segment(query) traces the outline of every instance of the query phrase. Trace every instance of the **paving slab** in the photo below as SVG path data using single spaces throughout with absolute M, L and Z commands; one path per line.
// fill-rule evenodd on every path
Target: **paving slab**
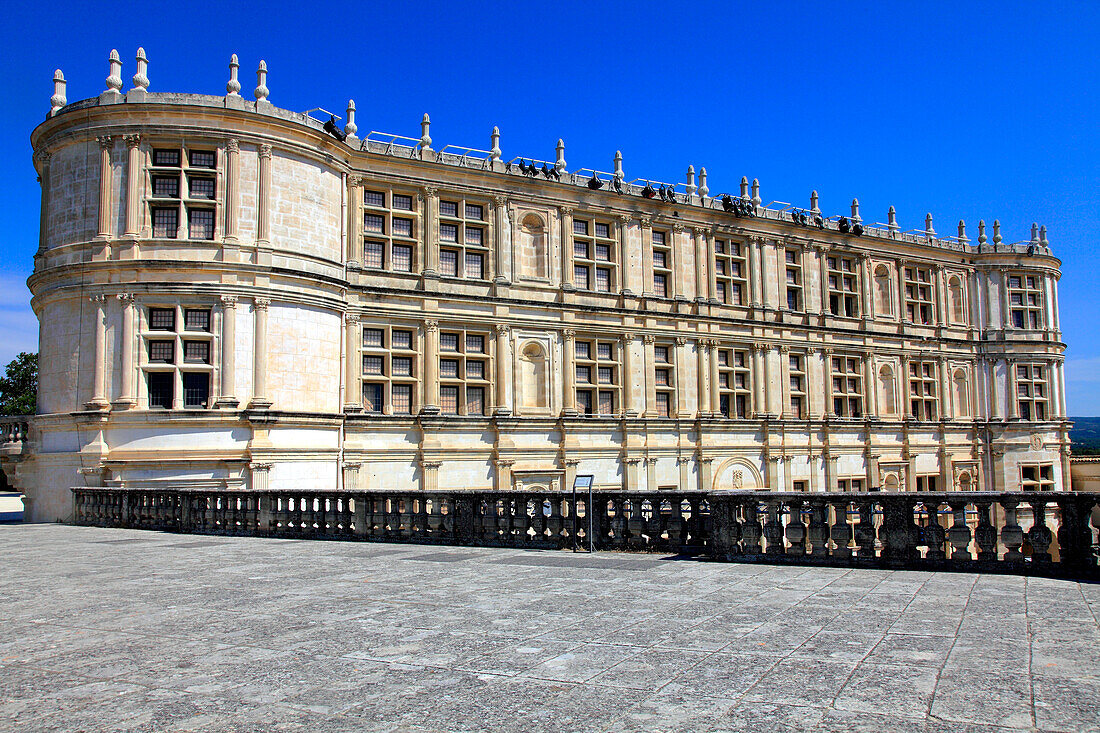
M 192 731 L 196 733 L 517 731 L 576 732 L 837 731 L 1100 731 L 1100 585 L 999 575 L 726 564 L 664 556 L 213 537 L 54 525 L 0 526 L 0 553 L 6 560 L 0 580 L 0 731 Z

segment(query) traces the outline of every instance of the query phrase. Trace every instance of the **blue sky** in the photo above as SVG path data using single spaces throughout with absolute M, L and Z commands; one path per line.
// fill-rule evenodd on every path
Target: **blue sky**
M 938 232 L 951 235 L 961 217 L 975 238 L 977 220 L 1000 218 L 1008 242 L 1027 238 L 1032 220 L 1047 225 L 1053 248 L 1064 264 L 1060 292 L 1071 415 L 1100 415 L 1100 310 L 1095 288 L 1100 255 L 1100 2 L 697 3 L 643 2 L 409 4 L 105 2 L 94 7 L 61 0 L 51 3 L 18 3 L 8 8 L 5 61 L 9 91 L 0 125 L 0 193 L 7 205 L 0 273 L 0 366 L 21 350 L 36 350 L 36 326 L 25 285 L 37 241 L 38 192 L 28 138 L 48 110 L 53 69 L 66 74 L 70 102 L 103 91 L 109 50 L 119 49 L 127 89 L 139 44 L 150 57 L 151 90 L 223 94 L 229 55 L 240 55 L 242 90 L 250 95 L 260 57 L 269 65 L 270 102 L 295 111 L 322 107 L 338 112 L 354 97 L 361 134 L 372 129 L 418 137 L 420 115 L 430 112 L 435 148 L 449 143 L 486 148 L 492 125 L 500 126 L 504 154 L 553 159 L 554 142 L 564 137 L 569 168 L 610 168 L 615 149 L 623 151 L 626 176 L 681 181 L 689 163 L 708 168 L 712 192 L 734 187 L 743 175 L 761 180 L 763 198 L 807 205 L 810 191 L 817 188 L 826 213 L 841 213 L 858 196 L 865 220 L 882 221 L 893 204 L 903 229 L 922 227 L 925 213 L 932 212 Z

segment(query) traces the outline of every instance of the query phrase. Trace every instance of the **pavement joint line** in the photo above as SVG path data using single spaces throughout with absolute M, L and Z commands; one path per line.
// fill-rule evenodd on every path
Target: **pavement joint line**
M 1029 578 L 1025 577 L 1024 582 L 1024 592 L 1023 596 L 1025 613 L 1025 623 L 1028 645 L 1027 674 L 1029 687 L 1031 724 L 1037 728 L 1037 717 L 1035 687 L 1033 671 L 1034 641 L 1034 635 L 1029 611 L 1030 607 L 1028 596 L 1030 585 Z
M 946 655 L 944 657 L 943 663 L 939 665 L 936 673 L 932 692 L 929 698 L 927 710 L 927 715 L 931 718 L 935 702 L 936 695 L 939 691 L 941 681 L 943 673 L 947 666 L 958 640 L 957 630 L 961 627 L 962 619 L 965 615 L 966 609 L 969 605 L 980 576 L 975 575 L 968 592 L 966 603 L 964 604 L 959 623 L 956 627 L 956 632 L 953 636 Z M 1034 714 L 1032 718 L 1034 722 Z

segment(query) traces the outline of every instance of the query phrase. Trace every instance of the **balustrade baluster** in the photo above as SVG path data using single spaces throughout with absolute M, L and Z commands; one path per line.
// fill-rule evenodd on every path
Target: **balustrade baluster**
M 830 538 L 833 544 L 833 557 L 847 559 L 854 555 L 851 549 L 852 539 L 852 529 L 849 520 L 849 509 L 850 505 L 848 501 L 830 503 L 834 516 L 830 534 Z
M 1052 540 L 1052 533 L 1046 525 L 1046 500 L 1041 498 L 1028 499 L 1031 506 L 1033 521 L 1033 525 L 1027 533 L 1027 539 L 1032 548 L 1032 562 L 1038 564 L 1051 563 L 1051 555 L 1048 551 Z
M 951 547 L 951 560 L 972 560 L 973 556 L 970 551 L 970 545 L 972 537 L 970 528 L 966 519 L 966 510 L 967 502 L 963 500 L 951 499 L 948 504 L 952 511 L 952 526 L 947 532 L 947 538 Z
M 806 554 L 806 540 L 807 534 L 803 516 L 803 509 L 805 502 L 796 499 L 787 503 L 789 513 L 785 530 L 785 535 L 788 546 L 786 551 L 788 555 L 797 556 L 802 556 Z
M 1022 547 L 1024 539 L 1024 533 L 1018 522 L 1018 500 L 1011 497 L 1005 497 L 1001 502 L 1005 515 L 1004 524 L 1001 531 L 1001 541 L 1005 548 L 1005 555 L 1003 559 L 1010 562 L 1019 562 L 1023 561 Z
M 783 509 L 782 502 L 777 500 L 770 500 L 765 503 L 765 522 L 763 532 L 766 543 L 765 550 L 766 555 L 783 555 L 785 550 L 783 539 L 784 532 L 783 521 Z
M 741 512 L 744 518 L 742 525 L 742 549 L 744 554 L 750 556 L 764 555 L 761 543 L 763 532 L 759 509 L 759 500 L 755 498 L 748 498 L 740 502 Z
M 874 508 L 874 503 L 868 500 L 861 500 L 855 504 L 858 515 L 858 522 L 854 528 L 856 547 L 852 555 L 861 559 L 872 559 L 876 557 L 876 549 L 875 545 L 876 535 L 876 518 Z

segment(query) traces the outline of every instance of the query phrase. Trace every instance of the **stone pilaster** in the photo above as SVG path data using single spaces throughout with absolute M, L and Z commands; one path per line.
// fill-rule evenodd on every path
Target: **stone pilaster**
M 348 190 L 348 237 L 346 249 L 346 259 L 349 265 L 356 266 L 363 262 L 363 198 L 364 194 L 362 177 L 355 175 L 350 175 L 347 180 Z
M 90 299 L 95 308 L 94 314 L 95 322 L 95 344 L 93 368 L 93 395 L 91 400 L 84 407 L 90 410 L 99 410 L 109 408 L 109 403 L 106 398 L 106 326 L 105 307 L 106 297 L 101 294 L 92 296 Z
M 561 233 L 560 238 L 562 260 L 561 289 L 567 291 L 575 290 L 574 275 L 573 222 L 573 209 L 569 207 L 559 207 Z M 594 283 L 589 284 L 594 288 Z
M 102 240 L 109 240 L 111 236 L 111 218 L 113 183 L 111 163 L 111 152 L 113 145 L 113 138 L 109 136 L 101 136 L 97 138 L 100 150 L 100 172 L 98 206 L 97 239 Z
M 709 390 L 710 348 L 708 340 L 704 339 L 696 339 L 697 391 L 698 396 L 697 417 L 704 417 L 709 414 L 710 406 Z
M 224 241 L 226 245 L 232 246 L 239 243 L 239 225 L 240 211 L 239 207 L 240 191 L 240 154 L 239 141 L 235 138 L 231 138 L 226 141 L 225 152 L 226 159 L 225 168 L 225 190 L 224 194 L 225 208 L 225 232 Z
M 494 226 L 494 251 L 496 262 L 494 283 L 498 285 L 511 285 L 512 279 L 510 256 L 510 246 L 505 247 L 505 239 L 511 244 L 511 233 L 509 229 L 508 200 L 506 196 L 499 195 L 494 198 L 493 216 Z
M 653 248 L 652 244 L 653 234 L 651 221 L 647 218 L 640 218 L 642 244 L 641 249 L 643 280 L 641 291 L 643 297 L 651 297 L 655 296 L 654 289 Z
M 118 347 L 121 352 L 120 398 L 112 403 L 114 408 L 124 410 L 132 408 L 136 405 L 136 398 L 134 390 L 135 325 L 136 313 L 133 294 L 125 293 L 117 296 L 121 304 L 122 310 L 122 333 Z
M 222 306 L 221 361 L 221 373 L 220 396 L 215 404 L 216 408 L 235 409 L 240 405 L 236 395 L 236 332 L 237 296 L 223 295 L 220 300 Z
M 630 417 L 637 416 L 638 412 L 634 391 L 635 381 L 633 375 L 634 358 L 631 349 L 634 339 L 634 335 L 628 332 L 621 335 L 619 341 L 622 358 L 623 372 L 622 380 L 623 400 L 623 411 L 625 416 Z
M 271 174 L 272 146 L 267 144 L 261 144 L 259 148 L 259 184 L 257 210 L 256 240 L 258 248 L 267 248 L 270 244 L 271 197 Z
M 421 412 L 425 414 L 440 414 L 439 363 L 439 328 L 438 321 L 429 319 L 424 321 L 423 327 L 424 335 L 424 380 L 423 384 L 424 394 L 424 401 Z
M 644 413 L 645 418 L 657 418 L 656 401 L 655 368 L 655 337 L 651 334 L 643 334 L 646 406 Z
M 128 134 L 123 136 L 127 149 L 127 187 L 125 229 L 124 235 L 128 238 L 137 240 L 140 236 L 141 216 L 141 203 L 140 196 L 142 176 L 141 146 L 141 136 L 137 134 Z
M 360 382 L 361 367 L 360 354 L 361 331 L 359 316 L 348 312 L 345 316 L 345 389 L 344 412 L 359 412 L 363 410 Z M 388 408 L 389 400 L 385 400 Z
M 575 382 L 576 378 L 575 355 L 575 330 L 565 328 L 562 332 L 564 354 L 563 359 L 564 363 L 563 372 L 563 385 L 564 391 L 562 416 L 576 416 L 578 412 L 577 408 Z
M 422 238 L 424 250 L 422 259 L 423 265 L 423 277 L 427 279 L 439 279 L 439 200 L 436 187 L 427 186 L 421 189 L 421 197 L 424 209 L 423 214 L 424 229 Z M 438 407 L 438 399 L 435 406 Z
M 46 251 L 48 239 L 48 229 L 50 209 L 50 171 L 51 153 L 46 150 L 39 150 L 34 153 L 34 161 L 38 174 L 38 178 L 40 185 L 40 210 L 39 243 L 37 254 L 41 254 Z
M 267 409 L 271 407 L 272 403 L 267 394 L 267 366 L 268 348 L 267 344 L 268 328 L 268 315 L 270 300 L 266 298 L 255 298 L 253 308 L 255 316 L 254 350 L 253 355 L 253 396 L 249 406 L 252 409 Z
M 493 414 L 501 416 L 506 416 L 512 413 L 508 398 L 508 386 L 511 381 L 511 369 L 513 362 L 510 346 L 510 326 L 498 323 L 495 327 L 496 344 L 495 363 L 496 368 L 495 383 L 495 403 Z

